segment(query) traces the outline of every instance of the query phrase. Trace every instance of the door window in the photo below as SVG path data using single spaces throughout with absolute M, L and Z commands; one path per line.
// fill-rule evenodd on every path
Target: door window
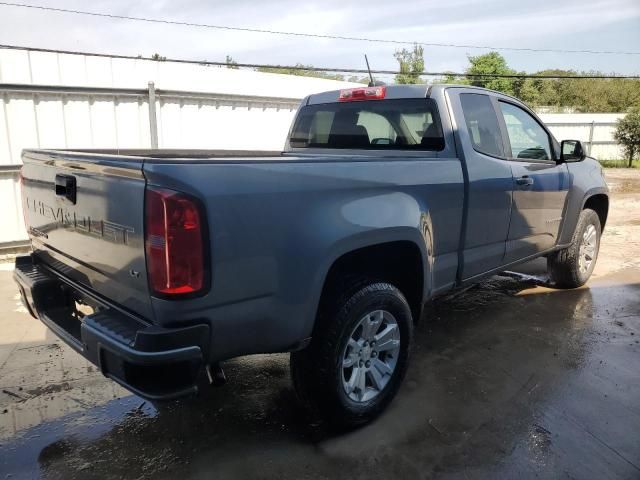
M 524 110 L 514 105 L 503 102 L 499 102 L 500 107 L 506 126 L 512 153 L 512 158 L 523 159 L 552 160 L 550 145 L 550 139 L 548 134 L 538 122 L 528 113 Z
M 497 117 L 490 98 L 486 95 L 482 94 L 461 94 L 460 98 L 466 124 L 474 149 L 478 152 L 493 156 L 503 157 L 504 153 L 502 139 Z

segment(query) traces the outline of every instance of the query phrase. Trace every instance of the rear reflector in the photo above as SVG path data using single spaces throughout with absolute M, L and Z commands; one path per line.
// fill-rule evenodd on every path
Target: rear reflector
M 384 99 L 386 94 L 386 87 L 382 86 L 378 86 L 374 87 L 362 87 L 350 89 L 340 90 L 339 97 L 339 101 L 343 102 L 350 101 L 356 101 L 375 100 Z
M 146 230 L 145 235 L 146 257 L 149 282 L 152 290 L 157 293 L 165 295 L 178 295 L 198 292 L 204 287 L 205 273 L 205 264 L 203 242 L 203 227 L 200 212 L 195 202 L 183 194 L 167 189 L 147 187 L 145 201 Z

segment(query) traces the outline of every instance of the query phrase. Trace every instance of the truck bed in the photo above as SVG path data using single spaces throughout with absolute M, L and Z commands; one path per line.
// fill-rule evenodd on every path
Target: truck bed
M 74 159 L 84 162 L 100 163 L 101 156 L 109 163 L 126 163 L 130 160 L 137 164 L 142 158 L 143 162 L 160 163 L 182 161 L 227 162 L 231 163 L 246 162 L 280 162 L 309 161 L 318 162 L 324 161 L 331 162 L 358 161 L 395 158 L 405 160 L 450 157 L 452 155 L 443 155 L 438 152 L 407 152 L 376 150 L 359 151 L 355 150 L 337 150 L 331 153 L 323 152 L 315 152 L 311 149 L 307 152 L 267 151 L 245 150 L 202 149 L 49 149 L 25 149 L 24 154 L 32 158 L 67 161 Z
M 207 149 L 71 149 L 69 150 L 55 150 L 62 152 L 74 152 L 83 154 L 93 154 L 116 155 L 155 158 L 171 158 L 175 159 L 179 158 L 190 159 L 207 159 L 249 157 L 253 158 L 262 157 L 278 157 L 282 155 L 281 151 L 234 150 L 217 149 L 215 150 Z
M 24 153 L 33 158 L 36 157 L 42 159 L 47 157 L 53 160 L 59 158 L 67 160 L 71 158 L 76 158 L 81 161 L 97 161 L 102 156 L 118 162 L 122 161 L 126 162 L 127 158 L 134 159 L 136 163 L 138 158 L 164 160 L 206 160 L 219 161 L 229 160 L 236 161 L 240 159 L 257 160 L 282 160 L 285 155 L 282 151 L 231 150 L 211 149 L 80 149 L 25 149 Z

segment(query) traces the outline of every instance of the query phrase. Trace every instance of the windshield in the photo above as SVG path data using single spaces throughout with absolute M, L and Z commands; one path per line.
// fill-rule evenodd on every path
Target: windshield
M 443 150 L 444 141 L 435 103 L 432 99 L 412 99 L 379 100 L 311 105 L 302 107 L 296 120 L 290 142 L 292 148 L 378 149 L 391 150 Z

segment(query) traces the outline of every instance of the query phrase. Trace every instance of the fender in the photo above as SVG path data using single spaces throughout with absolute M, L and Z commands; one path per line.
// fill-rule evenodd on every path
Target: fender
M 567 163 L 571 179 L 571 183 L 560 232 L 557 241 L 556 245 L 561 246 L 566 245 L 571 243 L 579 215 L 588 199 L 594 195 L 601 194 L 609 195 L 609 190 L 603 177 L 601 167 L 597 161 L 591 158 L 587 158 L 581 162 Z
M 584 206 L 589 198 L 599 194 L 603 194 L 607 196 L 608 197 L 609 196 L 609 192 L 608 188 L 604 187 L 595 187 L 593 188 L 588 190 L 585 194 L 582 201 L 582 209 L 584 209 Z
M 594 187 L 588 190 L 582 197 L 580 201 L 576 206 L 580 206 L 577 210 L 568 203 L 566 209 L 565 217 L 563 223 L 561 233 L 558 237 L 557 246 L 568 245 L 570 244 L 577 224 L 579 215 L 589 198 L 593 197 L 594 195 L 603 194 L 609 197 L 609 191 L 607 187 L 600 186 L 598 187 Z
M 325 282 L 332 266 L 343 256 L 359 249 L 401 241 L 409 242 L 417 247 L 421 257 L 423 280 L 423 287 L 421 305 L 431 296 L 433 288 L 433 227 L 430 214 L 426 208 L 420 206 L 416 199 L 405 194 L 396 194 L 396 201 L 399 195 L 403 199 L 396 204 L 396 208 L 401 209 L 405 212 L 411 212 L 410 216 L 404 218 L 404 225 L 388 225 L 357 232 L 352 231 L 336 240 L 328 246 L 322 262 L 313 276 L 310 304 L 310 310 L 304 330 L 311 335 Z M 371 212 L 380 212 L 374 204 L 378 202 L 372 198 L 361 199 L 367 205 L 362 211 Z M 360 222 L 355 223 L 363 226 Z

